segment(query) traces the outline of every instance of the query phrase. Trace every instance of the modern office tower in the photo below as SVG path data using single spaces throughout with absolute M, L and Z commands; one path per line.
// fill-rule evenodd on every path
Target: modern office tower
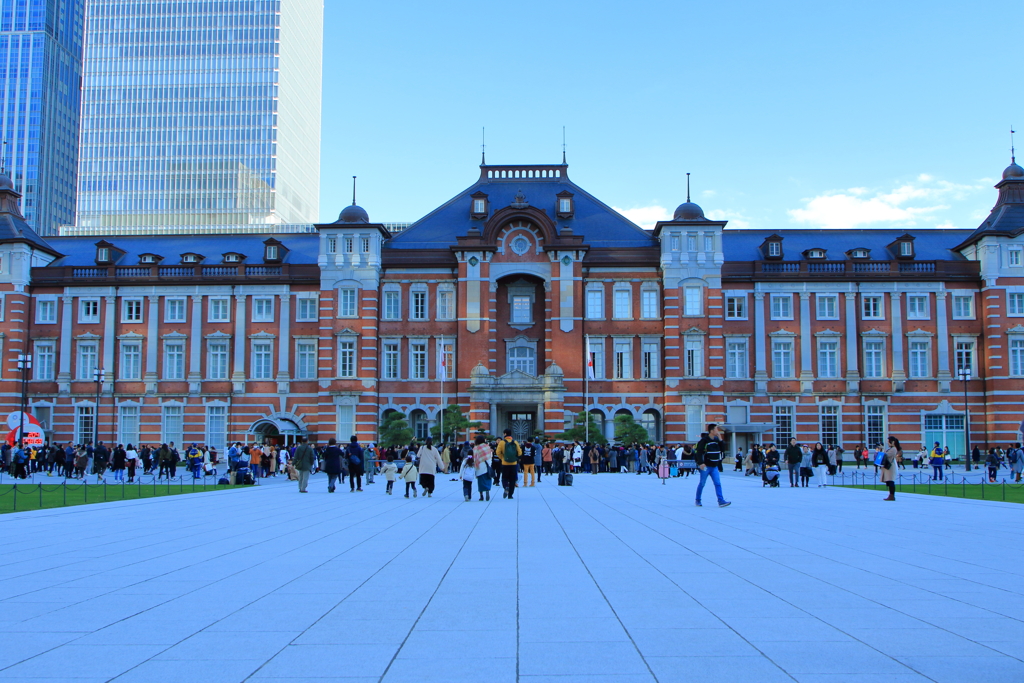
M 73 220 L 75 207 L 82 51 L 82 21 L 84 0 L 0 0 L 0 106 L 0 138 L 3 142 L 0 158 L 15 187 L 22 195 L 22 214 L 39 234 L 54 234 L 58 225 Z
M 195 226 L 237 227 L 315 222 L 318 218 L 323 0 L 219 0 L 213 3 L 176 0 L 87 0 L 86 18 L 82 130 L 79 161 L 78 228 L 144 234 L 150 229 Z

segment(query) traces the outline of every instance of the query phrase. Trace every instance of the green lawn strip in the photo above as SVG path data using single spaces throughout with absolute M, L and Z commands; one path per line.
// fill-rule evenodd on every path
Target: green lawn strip
M 87 485 L 78 483 L 43 485 L 31 483 L 18 483 L 16 494 L 14 485 L 8 484 L 0 485 L 0 514 L 88 504 L 196 493 L 234 488 L 228 485 L 198 484 L 194 488 L 191 481 L 185 481 L 180 484 L 176 481 L 170 484 L 162 483 L 125 484 Z
M 964 485 L 960 483 L 945 485 L 941 482 L 932 482 L 930 486 L 926 483 L 897 485 L 897 493 L 931 495 L 979 500 L 1000 501 L 1019 503 L 1024 503 L 1024 484 L 989 484 L 969 484 Z M 862 489 L 881 492 L 887 492 L 886 486 L 881 484 L 873 485 L 835 485 L 842 488 Z

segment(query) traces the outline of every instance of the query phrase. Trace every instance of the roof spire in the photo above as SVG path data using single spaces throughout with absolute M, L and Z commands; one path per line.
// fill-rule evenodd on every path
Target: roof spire
M 687 180 L 687 202 L 690 202 L 690 172 L 686 172 Z
M 1011 162 L 1015 164 L 1015 156 L 1014 137 L 1015 132 L 1013 129 L 1012 123 L 1010 127 L 1011 149 Z
M 355 206 L 356 204 L 356 180 L 357 176 L 353 175 L 355 176 L 352 176 L 353 180 L 353 194 L 352 205 Z
M 565 165 L 567 164 L 566 159 L 566 136 L 565 127 L 563 124 L 562 130 L 563 144 L 562 142 L 563 152 L 562 164 Z
M 2 143 L 2 153 L 0 153 L 0 174 L 6 174 L 5 166 L 6 164 L 6 152 L 7 142 L 5 139 Z
M 482 127 L 482 146 L 481 144 L 482 154 L 481 165 L 486 165 L 485 153 L 486 143 L 485 127 Z

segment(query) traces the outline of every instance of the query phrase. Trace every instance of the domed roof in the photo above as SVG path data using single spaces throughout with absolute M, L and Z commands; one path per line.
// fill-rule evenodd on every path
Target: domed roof
M 13 182 L 9 176 L 5 173 L 0 173 L 0 190 L 15 190 Z
M 1002 172 L 1002 179 L 1019 179 L 1024 178 L 1024 169 L 1014 161 Z
M 343 223 L 369 223 L 368 213 L 361 207 L 355 204 L 353 204 L 344 208 L 340 213 L 338 222 Z
M 704 213 L 700 206 L 692 202 L 688 201 L 678 206 L 675 211 L 673 219 L 679 221 L 692 221 L 705 220 Z

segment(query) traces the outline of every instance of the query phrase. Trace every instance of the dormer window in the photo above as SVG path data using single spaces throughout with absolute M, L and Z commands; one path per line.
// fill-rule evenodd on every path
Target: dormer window
M 110 249 L 107 247 L 101 247 L 97 249 L 97 255 L 96 260 L 100 263 L 110 263 Z
M 150 253 L 145 253 L 140 255 L 140 264 L 145 265 L 153 265 L 157 264 L 162 261 L 162 257 L 158 255 Z
M 187 264 L 197 264 L 200 260 L 200 256 L 197 254 L 191 253 L 187 253 L 182 255 L 182 263 Z
M 477 214 L 482 214 L 486 212 L 486 199 L 473 199 L 473 209 L 472 213 Z
M 242 255 L 238 253 L 230 252 L 223 255 L 224 263 L 229 263 L 236 264 L 242 261 Z
M 890 253 L 897 259 L 911 259 L 915 258 L 914 237 L 907 233 L 899 237 L 887 247 Z
M 782 243 L 773 241 L 768 243 L 768 248 L 767 252 L 769 257 L 781 257 L 782 253 L 781 244 Z
M 850 252 L 851 258 L 858 259 L 865 259 L 869 258 L 869 251 L 865 249 L 855 249 Z
M 486 219 L 489 212 L 488 194 L 482 192 L 478 192 L 471 195 L 471 219 Z
M 567 191 L 563 191 L 558 194 L 556 203 L 557 215 L 560 218 L 572 218 L 574 211 L 574 203 L 573 194 Z
M 900 256 L 908 257 L 913 256 L 913 244 L 908 241 L 900 242 Z
M 266 247 L 266 260 L 279 260 L 279 248 L 275 245 L 271 245 Z
M 264 261 L 268 263 L 279 263 L 283 261 L 288 249 L 278 240 L 271 238 L 264 241 Z
M 97 265 L 111 265 L 124 254 L 124 251 L 119 249 L 109 242 L 103 240 L 96 243 L 96 256 L 95 258 Z
M 812 249 L 807 252 L 807 259 L 824 259 L 826 254 L 824 250 L 820 249 Z

